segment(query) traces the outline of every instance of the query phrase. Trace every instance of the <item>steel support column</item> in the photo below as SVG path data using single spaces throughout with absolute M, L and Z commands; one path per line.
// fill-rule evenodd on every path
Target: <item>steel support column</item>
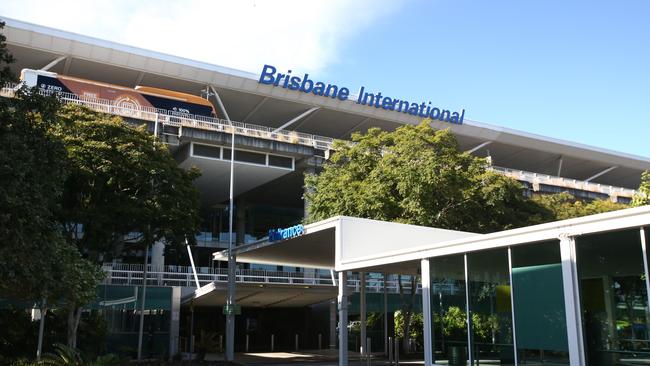
M 348 331 L 347 327 L 348 323 L 348 308 L 347 273 L 344 271 L 338 273 L 338 294 L 339 324 L 339 366 L 348 366 Z
M 360 297 L 360 335 L 361 339 L 360 344 L 361 347 L 360 352 L 362 355 L 367 353 L 366 336 L 367 335 L 366 328 L 367 311 L 366 306 L 366 272 L 359 272 L 360 282 L 360 289 L 359 293 Z
M 424 358 L 424 365 L 428 366 L 433 364 L 434 360 L 432 348 L 432 335 L 433 335 L 431 303 L 431 293 L 430 289 L 431 285 L 430 265 L 429 259 L 421 259 L 421 276 L 422 292 L 421 294 L 422 298 L 423 314 Z
M 566 319 L 566 326 L 569 350 L 570 366 L 585 366 L 584 347 L 581 325 L 582 325 L 580 308 L 579 289 L 576 266 L 575 245 L 575 241 L 574 237 L 562 235 L 560 238 L 560 247 L 562 267 L 564 296 Z

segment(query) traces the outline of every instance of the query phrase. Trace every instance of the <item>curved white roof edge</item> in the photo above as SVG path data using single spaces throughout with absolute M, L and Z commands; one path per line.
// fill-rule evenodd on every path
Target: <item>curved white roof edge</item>
M 156 58 L 161 60 L 204 69 L 251 79 L 257 80 L 257 76 L 253 73 L 209 63 L 141 48 L 98 38 L 58 29 L 10 18 L 0 15 L 0 21 L 4 21 L 6 25 L 24 30 L 37 32 L 98 46 L 109 48 L 146 57 Z
M 553 240 L 558 242 L 564 237 L 572 237 L 645 227 L 650 224 L 650 206 L 642 206 L 610 212 L 569 219 L 486 234 L 466 237 L 442 242 L 433 241 L 427 244 L 384 253 L 375 253 L 374 257 L 344 262 L 337 261 L 336 270 L 339 271 L 359 268 L 380 266 L 395 263 L 419 260 L 434 257 L 486 250 Z
M 572 150 L 576 157 L 587 158 L 584 154 L 596 153 L 601 155 L 601 159 L 595 156 L 589 156 L 589 158 L 603 161 L 604 155 L 610 156 L 608 164 L 628 166 L 621 159 L 636 160 L 635 169 L 648 169 L 636 164 L 646 165 L 650 163 L 650 157 L 641 156 L 551 137 L 467 119 L 463 125 L 447 125 L 437 121 L 432 122 L 436 128 L 443 128 L 448 127 L 460 135 L 471 136 L 486 141 L 494 141 L 534 149 L 545 149 L 537 145 L 546 143 L 553 144 L 560 149 L 556 153 L 570 155 Z M 40 25 L 5 17 L 0 15 L 0 20 L 4 21 L 6 25 L 15 28 L 49 35 L 87 44 L 177 64 L 183 66 L 193 67 L 230 76 L 238 77 L 257 82 L 257 75 L 249 72 L 149 50 Z M 280 94 L 265 90 L 267 86 L 256 85 L 255 90 L 245 90 L 248 88 L 234 88 L 242 91 L 282 99 L 307 105 L 320 104 L 319 106 L 336 110 L 389 121 L 402 124 L 415 122 L 422 119 L 397 113 L 394 117 L 389 115 L 390 111 L 363 111 L 364 106 L 352 105 L 348 107 L 332 106 L 329 100 L 320 103 L 318 99 L 306 97 L 296 92 L 295 96 L 285 90 Z M 471 133 L 477 130 L 484 130 L 480 133 Z
M 618 151 L 594 146 L 558 138 L 551 137 L 519 130 L 471 120 L 466 120 L 465 124 L 477 127 L 484 128 L 499 132 L 501 134 L 509 134 L 532 139 L 569 146 L 580 149 L 597 151 L 606 154 L 616 155 L 625 158 L 639 160 L 650 163 L 650 157 L 646 157 L 642 156 Z

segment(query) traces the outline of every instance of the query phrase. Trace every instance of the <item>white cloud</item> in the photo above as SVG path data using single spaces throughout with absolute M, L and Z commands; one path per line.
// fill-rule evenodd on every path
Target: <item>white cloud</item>
M 152 50 L 252 72 L 258 72 L 264 63 L 273 64 L 281 69 L 292 68 L 297 71 L 314 72 L 325 68 L 338 60 L 342 46 L 349 38 L 366 30 L 377 20 L 391 13 L 395 8 L 396 1 L 296 0 L 273 1 L 253 0 L 223 1 L 198 0 L 172 1 L 149 0 L 87 1 L 64 0 L 50 1 L 23 0 L 0 3 L 0 15 Z

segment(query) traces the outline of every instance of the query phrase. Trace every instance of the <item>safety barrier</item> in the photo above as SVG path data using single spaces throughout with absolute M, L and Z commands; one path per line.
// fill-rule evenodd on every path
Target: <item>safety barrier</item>
M 334 139 L 326 137 L 286 130 L 277 131 L 270 127 L 251 124 L 234 121 L 230 124 L 227 120 L 183 113 L 143 106 L 133 108 L 114 104 L 111 100 L 78 96 L 76 94 L 39 89 L 39 94 L 46 96 L 55 96 L 64 104 L 82 105 L 92 110 L 128 118 L 132 118 L 145 121 L 161 123 L 161 124 L 180 128 L 181 134 L 184 127 L 229 133 L 234 133 L 240 135 L 308 146 L 323 150 L 328 150 L 332 148 Z M 0 90 L 0 96 L 7 97 L 14 97 L 19 84 L 8 84 Z

